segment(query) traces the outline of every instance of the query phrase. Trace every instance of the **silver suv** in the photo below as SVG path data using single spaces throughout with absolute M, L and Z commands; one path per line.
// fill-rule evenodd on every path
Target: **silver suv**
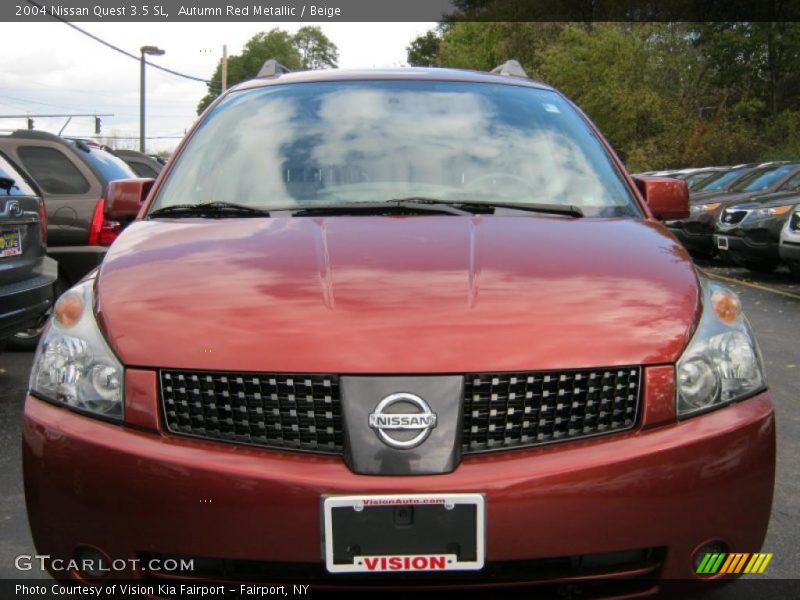
M 800 204 L 794 208 L 790 217 L 786 222 L 782 230 L 781 235 L 779 249 L 780 256 L 782 260 L 789 268 L 795 277 L 800 279 Z

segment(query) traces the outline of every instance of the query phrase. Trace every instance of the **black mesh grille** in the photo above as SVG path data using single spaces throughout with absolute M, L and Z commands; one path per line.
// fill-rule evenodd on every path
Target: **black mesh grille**
M 338 378 L 330 375 L 298 375 L 192 372 L 162 369 L 160 373 L 164 415 L 169 432 L 192 436 L 260 446 L 342 454 L 344 449 Z M 462 449 L 464 454 L 536 445 L 626 430 L 634 426 L 638 413 L 641 371 L 638 366 L 605 369 L 465 375 L 464 411 Z
M 246 444 L 311 451 L 342 453 L 342 428 L 337 377 L 325 375 L 258 374 L 169 371 L 162 370 L 160 374 L 165 418 L 169 430 L 176 433 Z
M 470 375 L 466 376 L 462 448 L 465 453 L 540 444 L 625 430 L 635 426 L 639 401 L 640 367 L 614 368 L 614 369 Z

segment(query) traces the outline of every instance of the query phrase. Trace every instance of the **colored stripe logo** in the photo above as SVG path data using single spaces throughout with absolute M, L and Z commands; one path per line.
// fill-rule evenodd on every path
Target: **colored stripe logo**
M 706 553 L 700 564 L 697 568 L 696 573 L 708 575 L 721 574 L 762 574 L 773 557 L 773 553 Z

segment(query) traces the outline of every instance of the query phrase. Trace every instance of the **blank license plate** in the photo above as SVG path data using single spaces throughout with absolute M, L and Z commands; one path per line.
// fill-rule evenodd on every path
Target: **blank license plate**
M 17 228 L 13 230 L 6 230 L 0 231 L 0 257 L 7 257 L 19 255 L 22 253 L 21 244 L 21 237 L 20 232 Z
M 482 494 L 441 494 L 437 495 L 353 496 L 332 496 L 323 498 L 324 541 L 327 571 L 334 573 L 403 572 L 425 572 L 463 570 L 480 570 L 484 564 L 485 540 L 485 502 Z

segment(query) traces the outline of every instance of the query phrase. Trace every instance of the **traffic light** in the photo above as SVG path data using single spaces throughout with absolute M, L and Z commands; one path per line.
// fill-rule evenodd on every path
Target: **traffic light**
M 101 121 L 100 117 L 95 116 L 95 134 L 100 134 L 101 132 Z
M 34 120 L 31 118 L 27 118 L 27 126 L 28 130 L 33 130 L 34 128 Z

